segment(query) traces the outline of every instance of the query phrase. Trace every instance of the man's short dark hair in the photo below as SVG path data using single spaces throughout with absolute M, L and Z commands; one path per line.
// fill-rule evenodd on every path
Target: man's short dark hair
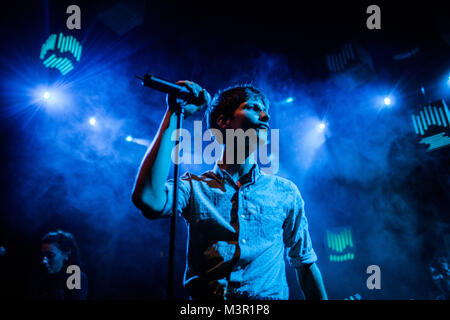
M 268 110 L 269 104 L 267 97 L 257 88 L 250 84 L 242 84 L 240 85 L 236 85 L 220 91 L 215 94 L 213 99 L 205 114 L 207 125 L 209 129 L 219 129 L 223 133 L 224 133 L 217 123 L 217 119 L 221 114 L 228 118 L 232 118 L 235 111 L 240 105 L 251 98 L 256 97 L 261 100 Z

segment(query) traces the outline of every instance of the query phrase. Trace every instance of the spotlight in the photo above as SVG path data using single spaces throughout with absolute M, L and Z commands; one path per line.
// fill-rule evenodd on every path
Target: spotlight
M 126 139 L 126 141 L 131 142 L 133 140 L 132 136 L 127 136 Z
M 391 104 L 391 99 L 389 97 L 385 97 L 384 100 L 384 104 L 388 106 L 389 105 Z
M 96 119 L 93 117 L 92 116 L 89 120 L 90 125 L 94 126 L 96 123 Z
M 60 71 L 63 76 L 74 69 L 74 65 L 81 59 L 82 46 L 79 41 L 72 36 L 69 35 L 65 36 L 61 33 L 58 34 L 51 34 L 41 48 L 40 57 L 44 66 L 47 68 L 54 68 Z
M 316 123 L 316 132 L 320 133 L 321 136 L 324 132 L 327 126 L 326 122 L 325 121 L 321 121 L 321 122 Z
M 293 97 L 289 97 L 284 101 L 287 103 L 291 103 L 295 100 L 294 99 Z
M 44 91 L 43 98 L 47 100 L 48 100 L 52 97 L 51 96 L 50 92 L 46 91 L 45 93 Z

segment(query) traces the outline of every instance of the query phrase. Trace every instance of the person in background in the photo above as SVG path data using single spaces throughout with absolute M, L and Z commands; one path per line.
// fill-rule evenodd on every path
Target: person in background
M 67 273 L 67 268 L 72 265 L 80 267 L 81 261 L 79 249 L 74 237 L 71 233 L 60 230 L 54 232 L 50 232 L 44 235 L 41 240 L 41 269 L 38 277 L 34 281 L 33 298 L 48 300 L 86 300 L 88 291 L 88 280 L 86 274 L 80 270 L 80 282 L 81 286 L 79 289 L 75 288 L 70 289 L 67 284 L 67 281 L 74 271 Z
M 429 265 L 429 269 L 431 277 L 434 283 L 438 289 L 440 293 L 434 300 L 450 300 L 450 271 L 447 257 L 439 255 L 434 257 Z

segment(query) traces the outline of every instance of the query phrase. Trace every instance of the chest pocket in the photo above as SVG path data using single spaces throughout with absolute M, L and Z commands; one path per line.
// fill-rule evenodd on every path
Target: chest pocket
M 255 227 L 254 231 L 260 240 L 272 241 L 282 236 L 283 232 L 283 225 L 286 215 L 286 210 L 284 204 L 281 202 L 275 203 L 268 201 L 264 201 L 264 199 L 256 199 L 258 200 L 248 201 L 247 206 L 247 213 L 252 223 Z

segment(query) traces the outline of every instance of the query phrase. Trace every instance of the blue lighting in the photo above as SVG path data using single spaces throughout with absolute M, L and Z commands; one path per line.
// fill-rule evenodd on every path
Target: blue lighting
M 92 116 L 89 120 L 90 125 L 94 126 L 96 123 L 96 119 L 93 117 Z
M 284 101 L 287 103 L 291 103 L 295 100 L 294 99 L 293 97 L 289 97 Z
M 43 98 L 47 100 L 51 99 L 51 95 L 50 92 L 46 91 L 45 93 L 44 91 Z
M 127 136 L 126 139 L 126 141 L 131 142 L 133 138 L 131 137 L 133 136 Z
M 323 128 L 324 130 L 326 126 L 325 123 L 321 122 L 319 125 L 319 129 L 323 130 Z
M 385 97 L 384 100 L 384 104 L 386 105 L 390 105 L 391 103 L 391 99 L 389 97 Z

